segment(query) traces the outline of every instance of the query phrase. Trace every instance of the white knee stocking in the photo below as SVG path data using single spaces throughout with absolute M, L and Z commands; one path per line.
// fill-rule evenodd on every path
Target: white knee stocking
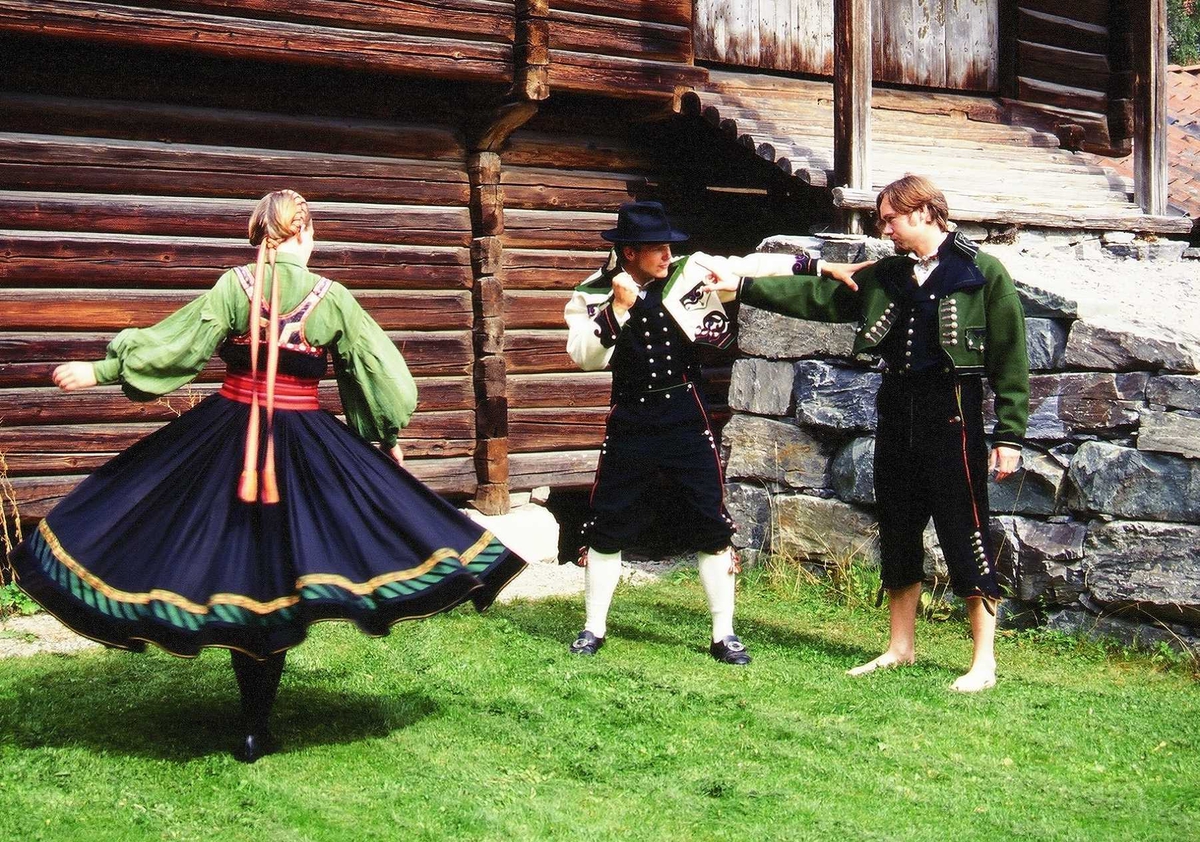
M 733 565 L 732 550 L 728 549 L 718 554 L 698 553 L 699 576 L 707 596 L 713 624 L 712 636 L 715 643 L 733 634 L 733 619 L 735 596 L 735 576 L 732 571 Z
M 606 635 L 607 616 L 614 592 L 620 579 L 622 558 L 620 550 L 614 553 L 601 553 L 592 548 L 588 548 L 587 553 L 588 560 L 585 570 L 585 599 L 586 619 L 584 628 L 600 639 Z

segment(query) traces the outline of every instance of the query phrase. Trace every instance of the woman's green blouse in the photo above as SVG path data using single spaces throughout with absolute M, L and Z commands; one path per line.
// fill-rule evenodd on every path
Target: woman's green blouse
M 334 283 L 306 320 L 303 333 L 308 344 L 327 347 L 333 356 L 335 373 L 347 424 L 366 439 L 394 446 L 400 429 L 407 425 L 416 406 L 416 387 L 403 358 L 393 342 L 341 284 Z M 98 384 L 121 383 L 126 394 L 133 400 L 151 400 L 193 381 L 225 337 L 246 333 L 250 301 L 232 269 L 224 273 L 213 288 L 152 327 L 121 330 L 108 346 L 106 359 L 92 363 Z M 279 254 L 275 264 L 280 280 L 280 312 L 285 313 L 297 307 L 319 279 L 291 255 Z M 271 270 L 267 267 L 265 289 L 269 289 Z

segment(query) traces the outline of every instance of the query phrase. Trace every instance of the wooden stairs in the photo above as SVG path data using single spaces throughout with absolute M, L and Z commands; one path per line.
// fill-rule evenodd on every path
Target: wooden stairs
M 853 190 L 833 185 L 833 94 L 830 82 L 712 69 L 708 80 L 677 99 L 676 112 L 706 121 L 729 138 L 812 188 L 831 189 L 835 206 L 850 210 L 874 210 L 877 190 L 909 172 L 929 176 L 945 193 L 955 220 L 1052 228 L 1135 231 L 1159 234 L 1189 234 L 1192 218 L 1181 215 L 1155 216 L 1143 214 L 1133 200 L 1133 180 L 1095 162 L 1094 158 L 1062 148 L 1055 133 L 1009 123 L 1009 109 L 1002 100 L 982 96 L 879 89 L 873 91 L 871 138 L 872 190 Z

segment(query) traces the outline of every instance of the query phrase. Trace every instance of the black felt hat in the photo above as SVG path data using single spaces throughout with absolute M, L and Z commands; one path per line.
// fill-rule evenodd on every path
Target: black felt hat
M 646 243 L 666 243 L 681 242 L 688 239 L 688 235 L 672 228 L 662 204 L 655 201 L 639 201 L 623 204 L 619 210 L 616 228 L 601 232 L 601 237 L 610 242 L 621 244 Z

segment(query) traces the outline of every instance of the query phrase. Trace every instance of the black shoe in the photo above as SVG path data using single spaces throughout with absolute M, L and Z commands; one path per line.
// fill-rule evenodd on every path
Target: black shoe
M 745 646 L 736 635 L 730 635 L 720 640 L 710 644 L 710 653 L 713 658 L 722 663 L 733 665 L 748 665 L 752 660 Z
M 246 734 L 239 746 L 233 752 L 235 759 L 243 763 L 252 764 L 262 757 L 272 753 L 278 750 L 278 744 L 269 732 L 250 733 Z
M 603 645 L 605 641 L 604 637 L 597 638 L 592 632 L 585 630 L 580 632 L 577 638 L 570 646 L 570 652 L 579 655 L 594 655 Z

